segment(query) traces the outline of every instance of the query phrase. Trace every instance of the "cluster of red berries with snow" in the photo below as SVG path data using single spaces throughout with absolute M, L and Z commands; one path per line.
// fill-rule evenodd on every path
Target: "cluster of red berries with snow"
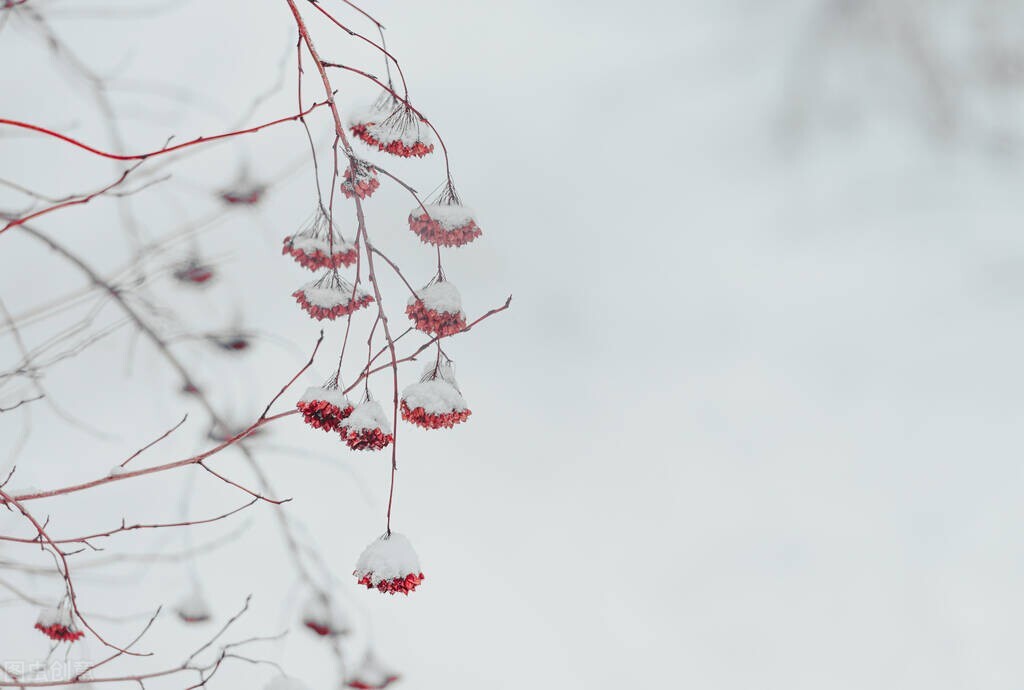
M 298 304 L 312 317 L 318 320 L 333 320 L 347 315 L 371 304 L 375 299 L 361 287 L 354 286 L 339 275 L 336 270 L 331 269 L 317 280 L 306 285 L 292 294 Z
M 358 559 L 354 573 L 359 584 L 389 594 L 401 593 L 405 595 L 415 590 L 424 579 L 417 555 L 406 537 L 397 533 L 386 533 L 366 547 Z
M 244 170 L 232 187 L 222 190 L 218 195 L 222 201 L 230 205 L 250 206 L 258 204 L 262 199 L 266 191 L 266 185 L 252 181 Z
M 368 398 L 353 409 L 351 413 L 341 424 L 339 431 L 347 446 L 353 450 L 380 450 L 391 444 L 394 440 L 391 425 L 380 403 L 375 400 Z
M 358 254 L 357 246 L 346 241 L 333 226 L 327 214 L 318 206 L 311 218 L 304 227 L 294 234 L 284 239 L 282 254 L 289 255 L 304 268 L 315 271 L 327 268 L 332 269 L 349 266 L 356 262 Z
M 226 351 L 233 352 L 240 352 L 248 349 L 251 343 L 251 337 L 245 333 L 235 332 L 223 334 L 211 334 L 207 336 L 207 339 L 219 348 Z
M 404 420 L 426 429 L 452 428 L 456 424 L 466 421 L 471 413 L 457 385 L 451 363 L 438 361 L 427 366 L 419 382 L 407 386 L 402 393 L 401 402 L 401 415 Z
M 178 282 L 188 285 L 203 286 L 207 284 L 215 276 L 212 267 L 202 263 L 197 258 L 190 258 L 174 269 L 173 276 Z
M 310 596 L 303 608 L 301 620 L 304 626 L 318 635 L 326 637 L 331 636 L 341 636 L 349 634 L 351 628 L 346 618 L 333 604 L 323 592 L 317 592 Z
M 408 220 L 410 228 L 424 243 L 441 247 L 459 247 L 471 242 L 483 233 L 476 222 L 474 211 L 463 205 L 450 180 L 434 202 L 424 204 L 415 208 L 410 212 Z
M 304 421 L 313 428 L 328 432 L 340 430 L 342 422 L 353 413 L 353 405 L 338 387 L 338 382 L 335 377 L 323 385 L 308 388 L 297 403 L 297 407 L 303 416 Z
M 376 169 L 370 164 L 365 161 L 353 158 L 351 163 L 344 173 L 344 179 L 340 185 L 340 190 L 346 198 L 358 197 L 360 199 L 365 199 L 369 197 L 379 188 L 380 184 Z
M 353 135 L 368 145 L 393 155 L 406 158 L 426 156 L 434 150 L 433 138 L 428 126 L 411 108 L 407 103 L 399 101 L 389 94 L 384 92 L 371 107 L 353 117 L 349 126 Z
M 400 679 L 400 674 L 381 664 L 376 658 L 371 651 L 368 651 L 359 665 L 356 669 L 347 683 L 347 687 L 359 690 L 382 690 Z
M 191 624 L 207 622 L 212 618 L 212 611 L 207 601 L 198 586 L 195 586 L 189 594 L 179 601 L 174 610 L 182 621 Z
M 444 280 L 443 275 L 439 275 L 407 301 L 406 313 L 413 322 L 417 329 L 426 333 L 442 337 L 457 334 L 466 328 L 466 318 L 461 306 L 461 295 L 453 284 Z
M 67 605 L 62 605 L 57 607 L 41 609 L 34 627 L 51 639 L 60 642 L 73 642 L 82 638 L 85 634 L 78 629 L 71 611 Z
M 296 405 L 306 424 L 315 429 L 337 433 L 349 449 L 375 451 L 394 445 L 398 412 L 405 421 L 425 429 L 449 429 L 467 420 L 472 414 L 457 384 L 451 361 L 437 342 L 437 359 L 426 367 L 419 381 L 404 388 L 393 418 L 370 394 L 367 382 L 361 403 L 353 404 L 339 384 L 342 365 L 325 384 L 308 388 Z M 322 204 L 307 227 L 286 240 L 284 253 L 292 255 L 303 267 L 328 271 L 292 295 L 313 319 L 337 319 L 375 302 L 375 297 L 361 287 L 359 269 L 353 285 L 341 276 L 338 269 L 360 261 L 360 240 L 350 245 L 335 231 Z M 385 92 L 373 105 L 350 120 L 349 127 L 355 138 L 378 150 L 402 157 L 421 157 L 434 150 L 432 127 L 405 101 Z M 409 595 L 425 581 L 417 555 L 407 538 L 390 530 L 390 501 L 387 532 L 364 549 L 352 571 L 358 584 L 383 593 Z M 460 247 L 482 236 L 474 212 L 462 203 L 449 176 L 439 192 L 408 214 L 409 229 L 424 243 L 438 247 Z M 467 321 L 458 289 L 444 277 L 438 248 L 438 270 L 434 278 L 407 301 L 405 311 L 415 329 L 438 340 L 466 331 Z M 371 197 L 381 185 L 379 168 L 345 151 L 349 163 L 339 187 L 345 198 L 361 200 Z M 347 633 L 347 621 L 338 618 L 326 593 L 315 593 L 303 609 L 302 624 L 321 637 Z M 398 679 L 398 675 L 383 667 L 369 654 L 346 683 L 349 688 L 380 690 Z M 381 313 L 370 332 L 368 360 L 359 379 L 366 379 L 373 371 L 373 339 L 379 322 L 388 323 Z M 366 254 L 371 270 L 373 254 L 380 254 L 405 281 L 398 267 L 367 242 Z M 392 489 L 396 465 L 392 457 Z M 370 278 L 377 289 L 376 279 L 370 269 Z M 365 228 L 360 227 L 360 236 L 365 240 Z

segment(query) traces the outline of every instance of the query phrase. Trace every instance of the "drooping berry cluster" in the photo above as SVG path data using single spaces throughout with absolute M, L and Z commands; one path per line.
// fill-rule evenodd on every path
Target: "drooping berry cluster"
M 342 423 L 353 411 L 353 405 L 339 389 L 337 379 L 333 379 L 321 386 L 308 388 L 302 397 L 297 403 L 297 407 L 302 414 L 305 422 L 312 427 L 327 432 L 338 431 Z
M 199 285 L 203 285 L 209 282 L 214 276 L 214 272 L 211 266 L 202 263 L 196 259 L 192 258 L 184 262 L 174 270 L 173 275 L 176 280 L 184 284 Z
M 407 103 L 400 101 L 385 93 L 367 110 L 353 117 L 349 126 L 353 135 L 368 145 L 386 153 L 405 158 L 425 156 L 434 150 L 433 139 L 428 126 L 411 108 Z
M 340 636 L 347 635 L 350 631 L 350 627 L 346 619 L 327 597 L 324 592 L 316 592 L 308 599 L 303 609 L 301 618 L 304 626 L 320 636 Z
M 52 640 L 63 642 L 74 642 L 84 637 L 84 633 L 78 629 L 69 607 L 63 605 L 55 608 L 45 608 L 41 610 L 34 627 Z
M 358 258 L 358 249 L 354 244 L 347 242 L 333 226 L 327 214 L 318 206 L 309 220 L 298 232 L 284 239 L 282 254 L 289 255 L 303 267 L 313 271 L 329 268 L 334 269 L 344 266 L 351 266 Z
M 375 583 L 370 575 L 363 576 L 357 583 L 361 585 L 365 585 L 369 589 L 376 589 L 383 593 L 393 594 L 400 593 L 406 595 L 415 590 L 418 585 L 423 581 L 424 575 L 421 573 L 417 574 L 409 574 L 402 578 L 394 578 L 390 580 L 380 580 Z
M 451 363 L 439 360 L 434 363 L 428 364 L 419 382 L 407 386 L 401 396 L 401 413 L 404 420 L 426 429 L 452 428 L 456 424 L 466 421 L 471 413 L 457 385 Z
M 410 298 L 407 303 L 406 313 L 413 322 L 417 329 L 426 333 L 444 337 L 461 332 L 466 326 L 466 318 L 461 306 L 461 296 L 456 287 L 439 275 L 423 288 L 417 291 L 415 296 Z
M 418 587 L 424 579 L 417 556 L 407 538 L 398 533 L 386 533 L 366 547 L 358 559 L 354 575 L 357 579 L 358 584 L 389 594 L 401 593 L 407 595 Z
M 246 335 L 240 334 L 231 334 L 215 335 L 209 336 L 212 342 L 221 349 L 232 352 L 240 352 L 248 349 L 250 345 L 250 338 Z
M 337 271 L 332 269 L 317 280 L 306 285 L 292 294 L 298 304 L 312 317 L 318 320 L 333 320 L 349 314 L 367 306 L 374 301 L 373 297 L 360 287 L 355 287 L 339 275 Z
M 339 429 L 342 438 L 351 450 L 379 450 L 385 448 L 395 440 L 390 423 L 380 403 L 371 399 L 367 399 L 355 407 L 351 414 L 344 420 Z
M 360 199 L 368 198 L 379 188 L 380 184 L 376 169 L 367 162 L 353 158 L 351 163 L 344 173 L 344 179 L 340 185 L 340 189 L 346 198 L 358 197 Z
M 347 683 L 347 687 L 359 690 L 382 690 L 400 679 L 400 675 L 378 662 L 372 652 L 368 651 L 363 660 L 355 670 Z
M 220 198 L 226 203 L 233 205 L 254 205 L 260 202 L 266 190 L 264 186 L 255 186 L 251 187 L 226 190 L 220 193 Z
M 408 220 L 410 228 L 424 243 L 444 247 L 459 247 L 471 242 L 483 233 L 477 224 L 471 210 L 457 203 L 442 203 L 426 204 L 422 207 L 416 207 L 410 212 Z
M 211 619 L 212 615 L 211 608 L 197 585 L 191 592 L 178 602 L 174 609 L 176 613 L 183 622 L 192 624 L 205 622 Z

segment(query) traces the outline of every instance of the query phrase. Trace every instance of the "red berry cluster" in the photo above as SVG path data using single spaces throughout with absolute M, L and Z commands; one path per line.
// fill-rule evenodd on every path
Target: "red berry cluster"
M 194 264 L 190 264 L 175 271 L 174 276 L 179 282 L 197 284 L 203 284 L 209 281 L 214 275 L 212 269 L 204 266 Z
M 85 636 L 82 631 L 72 629 L 69 626 L 57 623 L 47 626 L 37 623 L 33 626 L 51 639 L 61 641 L 73 642 Z
M 180 612 L 179 611 L 178 615 L 180 619 L 184 622 L 189 623 L 201 623 L 210 620 L 210 616 L 208 615 L 194 616 L 196 615 L 187 615 Z
M 352 167 L 347 168 L 345 172 L 345 178 L 340 185 L 340 189 L 346 198 L 351 198 L 355 196 L 361 199 L 369 198 L 379 187 L 380 185 L 375 169 L 367 165 L 362 166 L 358 166 L 355 174 L 353 177 Z
M 433 144 L 425 144 L 420 141 L 416 141 L 411 147 L 398 140 L 396 140 L 379 149 L 397 156 L 406 158 L 413 157 L 422 157 L 430 153 L 434 150 Z
M 385 448 L 393 442 L 394 438 L 393 434 L 385 433 L 382 429 L 378 428 L 356 430 L 343 426 L 339 430 L 342 438 L 350 449 L 355 450 L 379 450 Z
M 350 127 L 352 134 L 368 145 L 371 146 L 380 148 L 382 143 L 370 134 L 368 128 L 375 123 L 369 122 L 353 123 Z
M 369 132 L 367 128 L 376 123 L 369 122 L 365 123 L 357 123 L 350 126 L 352 134 L 368 145 L 375 147 L 379 150 L 397 156 L 405 158 L 426 156 L 434 150 L 434 145 L 425 143 L 421 141 L 417 141 L 410 147 L 398 139 L 387 142 L 379 140 Z
M 298 304 L 312 317 L 318 320 L 333 320 L 349 314 L 368 305 L 374 301 L 373 297 L 368 294 L 358 295 L 354 298 L 350 298 L 348 302 L 342 303 L 329 308 L 319 306 L 309 302 L 304 291 L 300 289 L 292 294 Z
M 438 221 L 431 219 L 425 212 L 418 215 L 410 214 L 409 219 L 410 229 L 419 237 L 422 242 L 436 246 L 457 247 L 467 244 L 482 234 L 481 230 L 472 218 L 466 224 L 450 230 L 441 225 Z
M 242 351 L 247 349 L 250 344 L 248 339 L 241 336 L 229 337 L 216 340 L 216 344 L 222 349 L 229 351 Z
M 341 408 L 335 404 L 324 400 L 314 400 L 310 401 L 298 401 L 297 407 L 303 416 L 304 422 L 314 428 L 318 428 L 327 432 L 339 430 L 343 420 L 349 416 L 354 409 L 351 405 Z
M 261 200 L 263 193 L 263 189 L 255 189 L 246 191 L 226 191 L 220 194 L 222 200 L 229 204 L 236 205 L 255 205 Z
M 444 413 L 435 413 L 427 412 L 422 406 L 410 409 L 404 399 L 401 403 L 401 415 L 404 420 L 426 429 L 452 428 L 456 424 L 466 421 L 471 414 L 471 410 L 452 411 Z
M 406 313 L 413 321 L 416 328 L 421 331 L 443 337 L 458 333 L 465 329 L 466 325 L 465 315 L 460 312 L 451 312 L 439 311 L 427 308 L 422 300 L 417 299 L 406 307 Z
M 358 690 L 383 690 L 401 678 L 397 675 L 389 675 L 376 682 L 357 678 L 349 681 L 346 685 L 350 688 L 354 688 Z
M 422 573 L 417 574 L 411 573 L 402 578 L 394 578 L 390 580 L 381 580 L 378 584 L 373 584 L 370 573 L 358 580 L 358 584 L 364 585 L 369 589 L 377 588 L 380 592 L 392 594 L 399 593 L 406 595 L 415 590 L 418 585 L 426 578 Z
M 309 253 L 293 246 L 292 237 L 286 237 L 283 244 L 282 253 L 293 257 L 297 263 L 310 270 L 317 270 L 327 268 L 335 268 L 352 265 L 357 259 L 357 248 L 351 247 L 345 251 L 338 251 L 328 254 L 320 250 Z
M 321 622 L 307 619 L 303 621 L 304 625 L 309 629 L 321 636 L 326 636 L 335 634 L 335 631 L 330 627 Z

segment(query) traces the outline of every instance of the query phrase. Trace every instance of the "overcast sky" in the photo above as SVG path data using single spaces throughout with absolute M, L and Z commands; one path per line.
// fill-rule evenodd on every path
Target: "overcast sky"
M 362 625 L 349 653 L 358 657 L 370 633 L 382 657 L 406 675 L 403 687 L 472 689 L 664 687 L 821 689 L 1018 688 L 1024 552 L 1019 544 L 1022 307 L 1019 169 L 1010 129 L 993 131 L 974 112 L 981 96 L 960 88 L 951 97 L 970 112 L 944 131 L 905 53 L 823 21 L 813 0 L 639 2 L 366 3 L 388 26 L 388 45 L 403 61 L 413 101 L 436 122 L 449 146 L 458 190 L 478 214 L 485 235 L 444 259 L 472 317 L 513 296 L 512 308 L 450 344 L 472 419 L 450 432 L 401 429 L 395 524 L 417 547 L 428 580 L 407 600 L 356 590 L 349 574 L 360 549 L 382 531 L 388 472 L 384 456 L 356 456 L 290 417 L 251 445 L 337 578 L 344 603 Z M 278 250 L 316 203 L 302 127 L 285 125 L 154 169 L 174 175 L 129 201 L 145 237 L 154 239 L 220 211 L 213 192 L 231 184 L 243 166 L 270 186 L 265 204 L 225 215 L 153 266 L 167 266 L 193 247 L 218 263 L 219 280 L 209 292 L 187 295 L 166 278 L 151 277 L 150 293 L 182 317 L 158 320 L 167 333 L 242 325 L 263 335 L 251 352 L 234 358 L 189 340 L 175 346 L 239 424 L 251 420 L 305 359 L 319 330 L 288 297 L 308 277 Z M 186 2 L 153 14 L 129 12 L 138 2 L 106 2 L 123 16 L 84 16 L 71 1 L 38 1 L 56 32 L 108 82 L 128 148 L 138 150 L 236 127 L 257 94 L 273 90 L 247 122 L 285 116 L 295 109 L 293 62 L 278 89 L 279 66 L 296 39 L 285 2 Z M 208 447 L 200 409 L 174 393 L 179 381 L 149 345 L 121 332 L 46 373 L 51 398 L 94 432 L 76 428 L 43 402 L 0 416 L 3 461 L 31 423 L 12 486 L 49 487 L 95 478 L 191 411 L 184 429 L 139 460 L 156 464 Z M 195 529 L 193 546 L 248 525 L 230 544 L 197 558 L 196 570 L 222 621 L 254 594 L 245 634 L 272 634 L 293 625 L 301 598 L 270 512 L 262 504 L 228 522 Z M 108 146 L 102 115 L 70 66 L 49 52 L 30 22 L 14 20 L 0 32 L 0 116 L 38 122 Z M 245 503 L 230 487 L 186 471 L 44 504 L 59 533 L 178 518 L 185 491 L 198 518 Z M 90 188 L 115 176 L 115 166 L 38 138 L 0 130 L 0 177 L 56 196 Z M 119 615 L 143 613 L 188 591 L 191 566 L 171 563 L 84 570 L 81 595 L 86 609 Z M 0 237 L 0 299 L 16 315 L 86 285 L 66 265 L 14 229 Z M 36 224 L 111 273 L 131 258 L 115 202 L 105 199 Z M 387 186 L 368 205 L 370 232 L 416 282 L 430 279 L 432 257 L 404 227 L 409 200 Z M 315 688 L 334 688 L 337 673 L 317 641 L 297 630 L 258 651 Z M 46 655 L 31 607 L 6 604 L 0 634 L 3 660 Z M 382 71 L 375 56 L 306 11 L 324 58 Z M 143 646 L 174 662 L 212 634 L 166 618 Z M 187 549 L 181 532 L 112 538 L 111 552 Z M 441 160 L 381 162 L 426 192 L 442 181 Z M 328 329 L 324 356 L 298 386 L 313 385 L 330 373 L 341 335 L 338 324 Z M 337 75 L 341 107 L 361 106 L 377 93 L 354 77 Z M 237 665 L 215 682 L 263 685 L 273 669 Z M 2 574 L 46 597 L 60 596 L 54 580 Z M 330 124 L 323 111 L 309 118 L 322 155 L 329 150 Z M 224 453 L 217 467 L 251 483 L 238 453 Z M 0 189 L 0 209 L 23 208 L 16 194 Z M 94 640 L 73 653 L 94 660 L 104 652 Z M 8 335 L 0 342 L 7 370 L 17 353 Z M 4 545 L 0 557 L 48 561 Z M 45 323 L 24 332 L 35 343 L 51 332 Z M 126 640 L 141 622 L 109 627 Z M 384 377 L 373 385 L 378 398 L 391 396 Z M 25 528 L 10 515 L 0 520 L 8 532 Z M 355 320 L 361 346 L 371 319 Z

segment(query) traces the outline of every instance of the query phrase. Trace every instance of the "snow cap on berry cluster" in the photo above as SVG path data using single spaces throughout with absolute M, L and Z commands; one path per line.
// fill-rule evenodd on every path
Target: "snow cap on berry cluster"
M 417 299 L 422 302 L 425 308 L 432 311 L 459 314 L 463 314 L 461 296 L 456 286 L 452 283 L 442 279 L 431 283 L 416 291 L 416 296 L 409 299 L 408 304 L 414 303 Z
M 461 307 L 461 297 L 457 288 L 439 273 L 429 284 L 419 290 L 408 300 L 406 312 L 418 330 L 439 336 L 450 336 L 460 332 L 466 328 L 466 319 Z
M 249 180 L 247 176 L 243 175 L 234 185 L 219 192 L 218 196 L 226 203 L 233 205 L 254 205 L 260 202 L 266 190 L 266 185 Z
M 310 270 L 318 270 L 324 268 L 336 268 L 350 265 L 356 261 L 358 252 L 355 246 L 344 239 L 332 224 L 322 207 L 318 205 L 310 218 L 297 233 L 285 238 L 282 253 L 291 255 L 296 262 Z
M 401 413 L 404 420 L 428 429 L 449 428 L 466 420 L 471 414 L 455 380 L 453 368 L 449 362 L 439 362 L 427 366 L 420 381 L 406 387 L 402 393 L 401 404 Z
M 423 207 L 417 206 L 410 211 L 410 216 L 417 217 L 427 216 L 447 231 L 455 230 L 475 223 L 475 214 L 473 210 L 467 207 L 458 204 L 426 203 Z
M 347 684 L 348 688 L 354 688 L 358 690 L 382 690 L 394 682 L 400 679 L 400 675 L 396 672 L 380 663 L 372 652 L 368 650 L 360 664 L 352 674 Z
M 369 163 L 353 156 L 349 166 L 345 171 L 343 180 L 340 185 L 340 189 L 346 198 L 356 197 L 363 199 L 370 197 L 381 186 L 376 169 Z
M 412 109 L 408 104 L 397 99 L 385 91 L 369 108 L 357 111 L 350 120 L 349 127 L 353 134 L 367 145 L 375 147 L 381 151 L 402 157 L 423 157 L 434 150 L 434 142 L 429 126 Z
M 352 630 L 347 617 L 322 593 L 314 593 L 307 600 L 302 611 L 302 622 L 306 627 L 322 636 L 346 635 Z
M 454 247 L 465 245 L 480 236 L 482 232 L 476 221 L 474 212 L 463 204 L 450 179 L 434 200 L 411 209 L 408 219 L 410 229 L 425 243 L 437 246 Z
M 429 128 L 418 116 L 414 116 L 408 108 L 401 106 L 380 121 L 366 125 L 367 136 L 379 142 L 377 146 L 381 150 L 405 157 L 415 156 L 421 157 L 434 150 L 434 139 Z
M 190 623 L 197 623 L 206 621 L 210 619 L 212 615 L 211 609 L 207 601 L 203 595 L 199 587 L 195 586 L 188 595 L 179 600 L 174 609 L 181 620 Z
M 338 430 L 342 422 L 353 410 L 352 404 L 344 393 L 339 387 L 337 376 L 330 378 L 323 386 L 308 387 L 296 406 L 303 416 L 303 421 L 310 426 L 327 432 Z
M 380 450 L 391 444 L 394 440 L 391 425 L 380 403 L 372 399 L 367 391 L 366 397 L 341 424 L 339 431 L 342 438 L 348 447 L 354 450 Z
M 308 403 L 318 401 L 325 401 L 341 409 L 352 406 L 346 395 L 336 386 L 330 387 L 326 385 L 320 386 L 312 386 L 307 388 L 298 402 L 301 403 Z
M 418 557 L 408 539 L 397 532 L 383 535 L 365 548 L 357 561 L 356 567 L 353 573 L 359 582 L 370 588 L 376 588 L 383 592 L 392 593 L 400 592 L 407 594 L 420 584 L 423 578 Z
M 381 404 L 377 401 L 372 399 L 363 402 L 356 406 L 344 423 L 345 427 L 353 431 L 368 431 L 374 429 L 379 429 L 386 434 L 391 434 L 391 424 Z
M 361 107 L 352 108 L 349 123 L 349 128 L 354 129 L 365 125 L 369 123 L 378 122 L 387 117 L 388 114 L 393 111 L 398 102 L 392 94 L 387 91 L 382 91 L 378 96 L 371 104 Z
M 212 266 L 204 263 L 195 257 L 190 257 L 173 269 L 173 277 L 179 282 L 183 284 L 202 287 L 206 287 L 214 276 L 214 271 Z
M 83 637 L 84 633 L 78 629 L 69 606 L 63 604 L 56 607 L 48 607 L 41 609 L 34 627 L 51 639 L 58 641 L 73 642 Z
M 311 316 L 318 320 L 339 318 L 366 306 L 373 301 L 373 297 L 359 285 L 355 287 L 334 270 L 330 270 L 317 280 L 309 283 L 293 293 L 297 303 Z

